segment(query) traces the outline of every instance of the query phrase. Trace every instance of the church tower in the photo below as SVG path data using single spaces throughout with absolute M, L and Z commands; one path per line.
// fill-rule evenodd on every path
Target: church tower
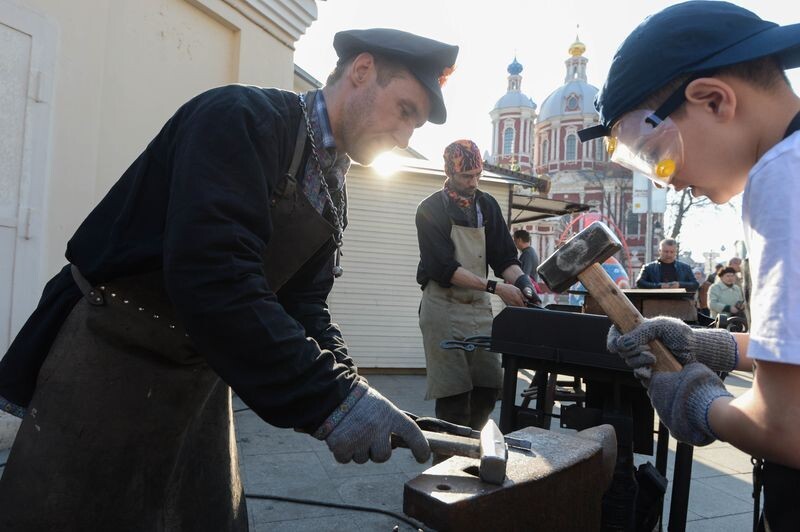
M 493 139 L 490 163 L 529 174 L 548 176 L 551 182 L 550 198 L 591 205 L 590 211 L 577 217 L 548 219 L 513 227 L 526 229 L 531 233 L 532 244 L 540 257 L 549 256 L 564 239 L 595 220 L 601 220 L 613 227 L 623 242 L 624 252 L 620 262 L 633 276 L 644 261 L 646 244 L 646 215 L 634 210 L 631 172 L 609 161 L 602 138 L 581 144 L 577 134 L 579 130 L 597 124 L 599 118 L 593 104 L 599 89 L 588 82 L 586 48 L 577 36 L 568 49 L 568 56 L 564 62 L 565 70 L 564 82 L 547 96 L 539 107 L 527 96 L 521 92 L 522 66 L 516 59 L 508 66 L 508 87 L 491 112 Z M 657 213 L 653 219 L 659 228 L 663 222 L 663 215 Z M 656 243 L 659 235 L 653 235 Z
M 537 106 L 532 99 L 521 92 L 522 74 L 523 67 L 515 58 L 507 69 L 508 75 L 507 93 L 499 99 L 490 114 L 493 133 L 490 163 L 509 169 L 527 174 L 533 174 L 533 132 Z

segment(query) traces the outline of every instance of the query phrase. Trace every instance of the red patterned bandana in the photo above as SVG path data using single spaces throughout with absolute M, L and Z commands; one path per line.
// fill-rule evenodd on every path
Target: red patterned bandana
M 473 171 L 477 169 L 482 171 L 483 165 L 482 157 L 478 147 L 472 140 L 462 139 L 452 143 L 445 148 L 444 155 L 444 167 L 445 173 L 448 177 L 452 177 L 456 174 Z
M 470 208 L 474 200 L 474 195 L 470 196 L 465 196 L 457 191 L 450 183 L 450 179 L 459 174 L 483 169 L 483 163 L 479 148 L 472 140 L 462 139 L 453 142 L 445 148 L 443 157 L 445 174 L 449 177 L 444 184 L 444 190 L 450 199 L 457 205 L 463 209 Z

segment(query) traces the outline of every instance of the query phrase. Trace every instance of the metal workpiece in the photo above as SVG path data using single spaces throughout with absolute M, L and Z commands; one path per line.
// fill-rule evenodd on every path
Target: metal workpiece
M 601 521 L 601 499 L 607 485 L 607 474 L 604 469 L 604 445 L 601 434 L 594 435 L 598 440 L 545 430 L 534 426 L 512 432 L 509 437 L 530 442 L 530 452 L 509 447 L 505 480 L 500 486 L 485 482 L 479 478 L 479 460 L 456 456 L 430 468 L 406 483 L 404 490 L 404 513 L 439 531 L 488 530 L 496 531 L 531 530 L 588 531 L 599 530 Z

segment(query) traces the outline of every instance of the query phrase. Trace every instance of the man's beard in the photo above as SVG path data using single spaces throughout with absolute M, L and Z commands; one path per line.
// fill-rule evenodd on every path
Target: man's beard
M 341 132 L 345 144 L 344 148 L 351 159 L 361 164 L 370 164 L 379 153 L 370 151 L 366 145 L 371 139 L 364 136 L 362 132 L 372 125 L 372 113 L 377 91 L 376 87 L 371 86 L 360 98 L 350 98 L 343 114 Z

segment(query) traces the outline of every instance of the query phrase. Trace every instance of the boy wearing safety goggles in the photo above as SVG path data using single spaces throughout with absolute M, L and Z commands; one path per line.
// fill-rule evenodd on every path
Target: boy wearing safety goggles
M 646 387 L 659 417 L 677 439 L 695 445 L 706 445 L 718 438 L 764 460 L 765 503 L 761 526 L 763 530 L 798 530 L 800 507 L 795 501 L 800 490 L 800 297 L 795 287 L 800 279 L 800 234 L 794 218 L 800 210 L 800 100 L 791 88 L 782 70 L 800 66 L 800 24 L 779 27 L 736 5 L 714 1 L 693 1 L 672 6 L 648 18 L 629 35 L 616 52 L 605 84 L 595 103 L 600 115 L 600 125 L 579 132 L 582 142 L 604 136 L 611 160 L 647 176 L 661 186 L 670 185 L 680 190 L 690 186 L 695 196 L 703 195 L 720 204 L 743 191 L 743 226 L 750 257 L 752 322 L 750 334 L 733 334 L 721 329 L 694 329 L 678 320 L 663 317 L 650 319 L 628 334 L 622 335 L 613 327 L 609 334 L 608 350 L 619 353 Z M 652 338 L 661 338 L 684 367 L 677 373 L 652 372 L 655 357 L 645 349 Z M 757 366 L 751 390 L 734 399 L 715 372 L 752 369 Z

